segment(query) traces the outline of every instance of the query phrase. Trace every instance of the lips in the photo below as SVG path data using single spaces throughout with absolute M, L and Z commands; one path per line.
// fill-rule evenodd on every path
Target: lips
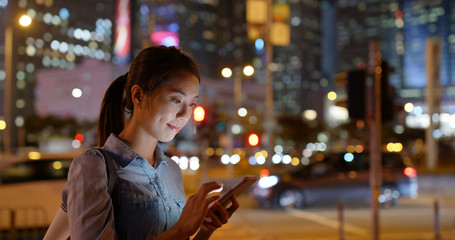
M 169 128 L 176 132 L 177 132 L 181 129 L 180 128 L 170 124 L 167 124 Z

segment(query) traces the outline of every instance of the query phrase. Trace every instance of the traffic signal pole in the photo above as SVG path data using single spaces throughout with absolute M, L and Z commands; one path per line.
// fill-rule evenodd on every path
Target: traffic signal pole
M 382 158 L 381 139 L 382 120 L 381 117 L 381 75 L 384 70 L 381 66 L 382 60 L 379 42 L 370 42 L 369 50 L 370 58 L 370 70 L 373 74 L 373 101 L 368 101 L 369 106 L 368 109 L 368 115 L 367 120 L 369 125 L 370 135 L 370 178 L 369 180 L 371 192 L 371 240 L 378 240 L 380 231 L 379 226 L 379 207 L 378 198 L 380 193 L 381 187 Z

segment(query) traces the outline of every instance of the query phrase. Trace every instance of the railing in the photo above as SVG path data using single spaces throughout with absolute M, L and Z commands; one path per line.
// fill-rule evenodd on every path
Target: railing
M 48 227 L 48 215 L 46 210 L 43 206 L 37 205 L 28 205 L 26 206 L 15 206 L 17 207 L 0 206 L 0 240 L 16 240 L 25 239 L 29 240 L 38 239 L 42 239 Z

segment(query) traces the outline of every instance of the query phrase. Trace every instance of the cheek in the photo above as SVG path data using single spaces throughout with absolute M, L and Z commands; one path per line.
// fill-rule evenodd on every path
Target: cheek
M 190 114 L 189 116 L 185 118 L 184 125 L 186 125 L 189 121 L 192 115 Z

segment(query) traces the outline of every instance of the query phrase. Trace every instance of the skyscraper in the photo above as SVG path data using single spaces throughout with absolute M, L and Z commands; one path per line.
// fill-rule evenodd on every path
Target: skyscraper
M 424 88 L 426 85 L 425 62 L 425 48 L 427 38 L 433 38 L 440 42 L 441 48 L 440 80 L 442 86 L 451 86 L 455 85 L 455 25 L 455 2 L 449 0 L 437 1 L 425 1 L 405 0 L 403 3 L 403 9 L 405 26 L 404 27 L 404 35 L 405 39 L 404 44 L 405 51 L 404 56 L 404 67 L 403 88 Z
M 337 30 L 336 42 L 337 46 L 337 72 L 342 72 L 357 69 L 367 69 L 370 62 L 369 55 L 369 42 L 379 42 L 383 61 L 387 61 L 391 67 L 395 68 L 395 73 L 390 75 L 390 84 L 397 88 L 401 88 L 402 84 L 401 76 L 403 48 L 403 30 L 404 25 L 403 18 L 403 14 L 399 1 L 395 0 L 377 1 L 379 0 L 367 1 L 355 0 L 351 1 L 344 0 L 336 2 L 337 14 L 337 18 L 336 22 Z
M 454 18 L 455 2 L 448 0 L 421 1 L 415 0 L 390 0 L 386 1 L 337 1 L 338 12 L 337 17 L 337 24 L 338 72 L 347 71 L 353 68 L 363 68 L 368 62 L 368 41 L 379 41 L 381 48 L 382 57 L 395 71 L 390 76 L 390 84 L 397 89 L 421 89 L 426 86 L 425 53 L 426 42 L 427 38 L 433 38 L 441 43 L 441 60 L 440 79 L 443 86 L 454 85 L 455 73 L 454 66 L 455 22 Z
M 39 93 L 35 92 L 36 79 L 35 72 L 40 69 L 47 68 L 72 69 L 85 58 L 90 58 L 110 62 L 112 58 L 112 42 L 114 5 L 108 0 L 94 2 L 89 0 L 82 0 L 75 3 L 70 0 L 39 0 L 33 1 L 19 0 L 17 1 L 0 1 L 0 25 L 2 35 L 0 41 L 0 93 L 4 103 L 2 107 L 9 105 L 0 112 L 1 119 L 5 120 L 7 129 L 3 130 L 2 143 L 7 145 L 8 150 L 12 150 L 22 143 L 27 136 L 23 134 L 19 138 L 19 132 L 23 133 L 23 128 L 27 117 L 35 114 L 34 103 L 35 98 L 47 93 Z M 18 27 L 17 20 L 21 14 L 28 14 L 32 19 L 32 24 L 27 28 Z M 12 39 L 12 46 L 5 46 L 5 38 Z M 13 29 L 12 34 L 6 34 L 9 27 Z M 12 71 L 11 77 L 5 76 L 7 71 Z M 11 58 L 7 53 L 8 49 L 12 51 Z M 11 69 L 5 69 L 9 65 Z
M 328 83 L 321 73 L 321 52 L 322 48 L 320 2 L 313 0 L 308 1 L 289 1 L 291 12 L 289 21 L 291 28 L 291 43 L 287 46 L 274 47 L 274 53 L 273 66 L 275 66 L 274 73 L 275 112 L 282 113 L 290 113 L 294 115 L 301 115 L 304 110 L 310 109 L 315 110 L 319 113 L 322 113 L 322 102 L 324 89 Z

